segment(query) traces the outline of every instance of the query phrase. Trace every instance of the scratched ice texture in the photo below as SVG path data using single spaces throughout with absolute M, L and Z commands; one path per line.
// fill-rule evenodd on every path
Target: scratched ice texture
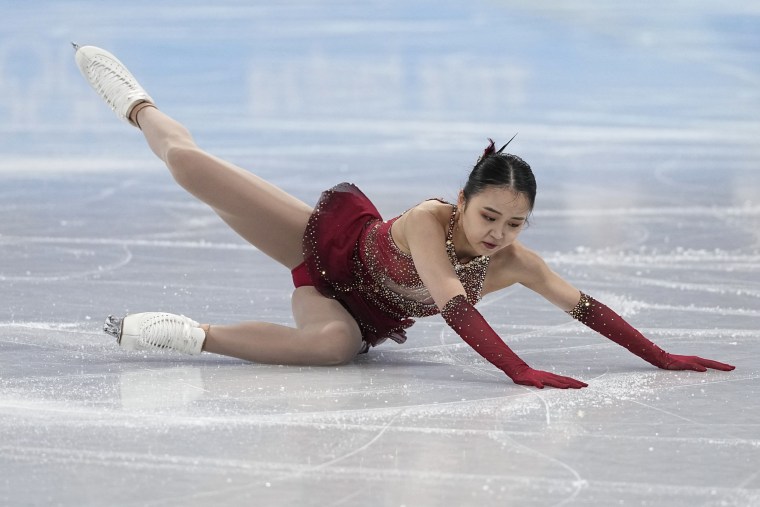
M 0 43 L 0 505 L 115 505 L 458 506 L 760 506 L 760 342 L 760 143 L 760 8 L 755 1 L 623 2 L 518 0 L 418 1 L 64 1 L 1 2 Z M 108 313 L 165 309 L 214 323 L 254 319 L 291 323 L 289 274 L 232 234 L 212 212 L 183 192 L 146 148 L 138 131 L 117 120 L 89 89 L 74 65 L 70 41 L 107 47 L 128 64 L 162 108 L 188 125 L 201 146 L 280 185 L 312 204 L 321 190 L 346 179 L 360 185 L 388 218 L 432 195 L 452 199 L 489 136 L 500 141 L 519 133 L 511 149 L 533 164 L 540 185 L 536 211 L 522 239 L 575 285 L 603 300 L 666 349 L 735 363 L 734 373 L 659 371 L 580 325 L 524 288 L 513 287 L 486 298 L 479 307 L 511 346 L 532 365 L 587 381 L 581 392 L 519 387 L 472 352 L 437 316 L 418 322 L 405 345 L 385 344 L 341 368 L 307 368 L 258 365 L 224 357 L 122 352 L 99 328 Z

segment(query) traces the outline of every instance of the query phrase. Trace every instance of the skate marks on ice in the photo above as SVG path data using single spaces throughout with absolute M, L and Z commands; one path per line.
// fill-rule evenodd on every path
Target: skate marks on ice
M 405 489 L 398 500 L 437 488 L 466 503 L 463 488 L 483 500 L 540 497 L 544 506 L 583 500 L 621 495 L 627 498 L 663 498 L 679 494 L 683 500 L 715 497 L 726 499 L 750 498 L 751 492 L 726 486 L 704 487 L 670 481 L 662 484 L 638 468 L 641 461 L 654 464 L 678 454 L 697 458 L 732 453 L 735 458 L 756 457 L 759 445 L 755 431 L 727 419 L 704 422 L 704 414 L 691 414 L 695 406 L 714 396 L 698 394 L 726 382 L 753 382 L 758 377 L 638 372 L 598 372 L 587 378 L 590 388 L 572 393 L 556 390 L 535 391 L 517 386 L 465 380 L 460 368 L 446 365 L 417 365 L 375 360 L 341 369 L 287 368 L 242 365 L 232 362 L 200 361 L 190 365 L 166 355 L 159 360 L 126 353 L 126 358 L 107 360 L 111 373 L 100 375 L 102 397 L 83 396 L 89 378 L 25 379 L 26 385 L 4 384 L 2 410 L 5 418 L 13 412 L 21 423 L 15 443 L 3 445 L 3 457 L 13 463 L 35 462 L 42 466 L 106 467 L 128 477 L 156 474 L 211 477 L 214 488 L 191 487 L 148 502 L 153 505 L 190 501 L 285 497 L 292 486 L 330 483 L 336 494 L 322 496 L 336 500 L 354 494 L 356 473 L 368 478 L 362 488 L 385 492 L 388 484 Z M 75 445 L 45 437 L 85 431 L 92 439 Z M 615 474 L 605 472 L 604 457 L 626 455 Z M 168 443 L 162 438 L 176 433 L 189 441 Z M 62 383 L 58 390 L 43 392 L 44 383 Z M 450 491 L 450 484 L 457 484 L 458 493 Z M 758 420 L 744 422 L 756 428 Z M 731 412 L 730 400 L 722 407 Z
M 0 279 L 5 313 L 0 314 L 0 499 L 1 504 L 107 505 L 583 505 L 639 504 L 748 506 L 760 503 L 758 383 L 758 291 L 757 54 L 752 43 L 756 18 L 745 4 L 694 3 L 686 10 L 647 3 L 624 9 L 582 3 L 552 8 L 545 3 L 369 4 L 216 5 L 213 9 L 185 2 L 137 12 L 140 22 L 124 30 L 123 11 L 108 3 L 84 13 L 53 2 L 9 27 L 0 56 L 7 122 L 2 141 L 0 201 Z M 589 381 L 584 391 L 533 390 L 512 384 L 465 345 L 436 318 L 419 321 L 403 348 L 385 344 L 345 368 L 279 368 L 219 358 L 124 353 L 99 329 L 107 313 L 162 308 L 225 323 L 253 317 L 290 323 L 288 274 L 227 232 L 213 215 L 182 194 L 138 138 L 94 99 L 71 63 L 70 31 L 115 50 L 171 112 L 186 121 L 210 151 L 260 172 L 306 200 L 341 179 L 355 179 L 388 217 L 433 194 L 451 198 L 486 137 L 519 133 L 516 149 L 537 170 L 540 202 L 524 240 L 573 283 L 608 303 L 665 348 L 736 363 L 734 373 L 659 372 L 517 287 L 485 299 L 479 306 L 513 348 L 534 366 Z M 19 3 L 8 19 L 28 9 Z
M 225 321 L 257 314 L 276 322 L 289 323 L 288 273 L 276 271 L 257 251 L 231 237 L 200 208 L 177 201 L 167 188 L 141 200 L 146 220 L 125 220 L 118 231 L 100 226 L 116 219 L 106 211 L 94 216 L 62 216 L 67 225 L 52 232 L 45 229 L 46 220 L 29 224 L 38 234 L 0 236 L 0 246 L 11 260 L 1 274 L 17 296 L 10 303 L 12 317 L 0 321 L 3 372 L 0 376 L 0 429 L 13 437 L 3 443 L 4 466 L 32 480 L 48 477 L 48 489 L 69 505 L 81 499 L 73 471 L 107 487 L 92 490 L 98 500 L 160 505 L 247 501 L 296 502 L 305 490 L 321 504 L 475 502 L 488 504 L 519 500 L 522 505 L 607 505 L 610 498 L 688 505 L 714 498 L 730 505 L 750 505 L 757 497 L 757 480 L 751 466 L 760 456 L 757 435 L 760 417 L 751 402 L 758 384 L 754 273 L 759 269 L 758 254 L 741 230 L 757 218 L 755 208 L 733 207 L 733 225 L 719 232 L 735 242 L 732 249 L 705 250 L 696 246 L 711 224 L 675 226 L 679 217 L 691 216 L 686 207 L 611 208 L 604 230 L 622 240 L 613 246 L 593 235 L 582 236 L 564 251 L 556 251 L 573 219 L 600 221 L 592 209 L 550 210 L 536 216 L 530 242 L 557 245 L 545 255 L 553 267 L 605 301 L 667 349 L 715 357 L 738 365 L 730 374 L 657 371 L 518 287 L 485 298 L 479 306 L 513 348 L 534 366 L 585 380 L 591 385 L 582 391 L 534 390 L 512 384 L 465 345 L 437 318 L 421 319 L 406 345 L 385 344 L 343 369 L 287 368 L 256 365 L 205 355 L 198 358 L 122 352 L 100 329 L 102 316 L 124 306 L 187 308 Z M 107 468 L 127 482 L 143 483 L 159 473 L 173 482 L 160 498 L 145 496 L 100 471 Z M 667 469 L 680 460 L 701 464 Z M 670 234 L 670 248 L 655 235 Z M 21 493 L 6 492 L 8 498 L 25 498 Z

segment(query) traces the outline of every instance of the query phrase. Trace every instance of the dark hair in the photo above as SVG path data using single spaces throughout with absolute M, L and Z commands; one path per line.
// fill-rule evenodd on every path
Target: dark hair
M 531 211 L 534 206 L 537 187 L 534 175 L 529 165 L 521 158 L 515 155 L 502 152 L 509 142 L 496 151 L 494 141 L 489 138 L 490 143 L 474 166 L 463 189 L 463 194 L 465 202 L 475 195 L 493 186 L 511 189 L 516 192 L 524 194 L 528 200 Z

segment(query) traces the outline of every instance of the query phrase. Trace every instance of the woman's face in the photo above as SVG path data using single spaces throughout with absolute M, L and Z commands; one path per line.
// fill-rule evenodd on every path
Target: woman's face
M 461 191 L 459 198 L 460 220 L 459 225 L 464 232 L 465 238 L 470 247 L 465 246 L 465 251 L 459 253 L 468 253 L 474 255 L 485 255 L 489 256 L 512 244 L 524 227 L 530 211 L 529 202 L 525 195 L 508 188 L 492 186 L 472 196 L 466 204 Z

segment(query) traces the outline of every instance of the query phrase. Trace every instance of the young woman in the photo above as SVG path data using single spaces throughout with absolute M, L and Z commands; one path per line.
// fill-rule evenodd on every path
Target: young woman
M 507 374 L 515 383 L 537 387 L 582 388 L 587 383 L 529 367 L 497 335 L 473 305 L 484 295 L 519 283 L 541 295 L 560 309 L 659 368 L 677 370 L 731 370 L 735 367 L 699 357 L 670 354 L 653 344 L 606 306 L 579 291 L 547 267 L 543 260 L 517 240 L 534 206 L 537 185 L 529 165 L 518 157 L 496 149 L 492 141 L 475 165 L 455 205 L 438 200 L 426 200 L 398 217 L 384 222 L 373 205 L 358 188 L 345 182 L 323 193 L 314 209 L 264 180 L 201 150 L 183 126 L 156 108 L 152 99 L 114 55 L 95 47 L 74 45 L 76 64 L 91 85 L 122 119 L 141 129 L 151 150 L 165 163 L 180 186 L 210 206 L 240 236 L 292 271 L 295 290 L 291 299 L 295 328 L 258 321 L 230 325 L 200 324 L 184 316 L 155 312 L 133 314 L 120 319 L 109 316 L 105 328 L 124 349 L 165 348 L 193 354 L 206 351 L 256 362 L 293 365 L 333 365 L 345 363 L 389 338 L 402 344 L 413 318 L 440 313 L 450 327 L 478 353 Z

